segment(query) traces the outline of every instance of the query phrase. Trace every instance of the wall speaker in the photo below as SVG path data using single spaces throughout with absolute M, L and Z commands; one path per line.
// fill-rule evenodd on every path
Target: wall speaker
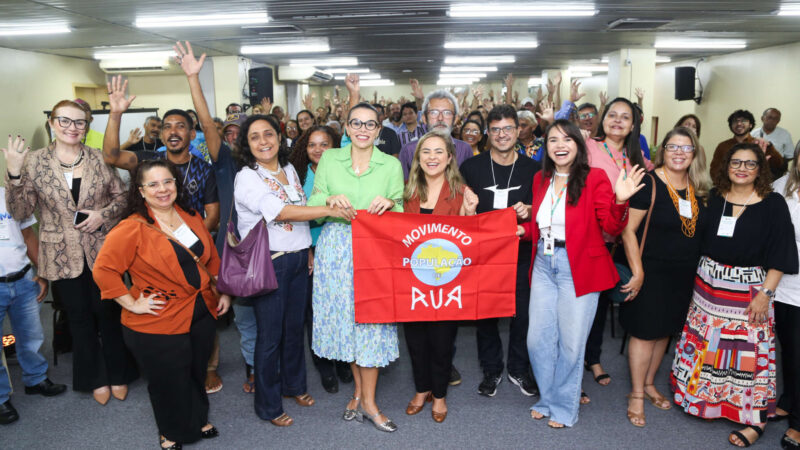
M 260 103 L 262 98 L 269 98 L 273 103 L 275 100 L 273 93 L 273 72 L 272 68 L 266 67 L 261 67 L 257 68 L 251 69 L 248 72 L 249 84 L 249 97 L 250 105 L 254 106 Z M 270 110 L 265 113 L 269 114 Z
M 691 100 L 695 98 L 695 85 L 696 71 L 694 67 L 686 66 L 688 67 L 675 67 L 675 100 Z

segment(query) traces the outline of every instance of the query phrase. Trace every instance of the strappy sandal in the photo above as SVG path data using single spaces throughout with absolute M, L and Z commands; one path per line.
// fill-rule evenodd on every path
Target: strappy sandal
M 591 399 L 586 392 L 582 390 L 581 392 L 580 399 L 579 401 L 580 405 L 586 405 L 590 403 L 591 403 Z
M 167 447 L 164 447 L 163 444 L 167 441 L 166 437 L 159 435 L 159 445 L 162 449 L 169 450 L 182 450 L 182 444 L 177 442 L 173 442 L 173 444 Z
M 293 424 L 293 419 L 285 413 L 284 413 L 274 419 L 271 419 L 270 422 L 274 425 L 280 427 L 287 427 Z
M 754 430 L 757 434 L 756 440 L 751 441 L 745 437 L 745 435 L 739 430 L 735 430 L 730 433 L 728 442 L 732 445 L 739 447 L 749 447 L 753 444 L 764 434 L 764 430 L 760 427 L 753 425 L 748 425 L 745 429 L 749 428 Z M 735 443 L 731 440 L 731 437 L 736 437 L 745 445 L 741 446 Z
M 253 371 L 253 367 L 246 364 L 246 380 L 243 386 L 243 392 L 248 393 L 255 393 L 255 383 Z
M 531 410 L 530 414 L 532 419 L 537 420 L 541 420 L 545 418 L 546 416 L 543 414 L 542 414 L 535 410 Z M 537 414 L 538 416 L 538 417 L 536 416 Z
M 630 407 L 628 407 L 627 412 L 627 416 L 631 424 L 637 427 L 643 428 L 646 425 L 644 411 L 638 413 L 631 411 Z M 643 393 L 631 393 L 625 396 L 629 400 L 644 400 L 644 396 Z
M 346 408 L 343 414 L 342 419 L 346 421 L 351 421 L 355 419 L 359 419 L 361 415 L 358 410 L 360 399 L 359 397 L 352 396 L 351 399 L 356 401 L 356 405 L 354 409 Z
M 653 406 L 659 409 L 664 410 L 671 410 L 672 406 L 669 400 L 668 400 L 661 394 L 656 390 L 654 385 L 645 385 L 645 389 L 644 394 L 645 398 L 649 400 Z M 648 386 L 652 386 L 656 393 L 655 395 L 651 395 L 647 393 L 646 389 Z M 662 405 L 666 404 L 666 406 Z
M 565 429 L 566 427 L 567 426 L 558 422 L 552 421 L 554 420 L 549 420 L 547 426 L 553 429 Z
M 297 396 L 284 396 L 284 398 L 294 398 L 297 404 L 301 406 L 307 407 L 311 406 L 315 404 L 315 400 L 307 393 Z

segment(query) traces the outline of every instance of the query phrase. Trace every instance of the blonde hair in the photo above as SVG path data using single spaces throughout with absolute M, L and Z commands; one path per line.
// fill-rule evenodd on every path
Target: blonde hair
M 706 198 L 711 186 L 711 180 L 709 175 L 706 170 L 706 162 L 705 151 L 699 143 L 696 135 L 690 128 L 684 127 L 674 127 L 664 138 L 652 161 L 655 167 L 660 169 L 664 164 L 664 155 L 666 152 L 666 145 L 673 136 L 683 136 L 690 139 L 695 150 L 693 154 L 693 159 L 688 170 L 688 177 L 697 197 Z
M 404 201 L 408 201 L 415 196 L 419 197 L 421 204 L 427 201 L 428 188 L 424 172 L 420 163 L 420 151 L 426 141 L 431 138 L 438 137 L 444 141 L 447 153 L 450 157 L 450 163 L 445 167 L 444 176 L 447 183 L 450 189 L 450 199 L 454 198 L 461 190 L 464 184 L 463 179 L 459 172 L 456 157 L 454 144 L 450 135 L 443 130 L 437 130 L 435 129 L 427 133 L 420 138 L 416 147 L 409 174 L 408 182 L 406 184 L 403 197 Z

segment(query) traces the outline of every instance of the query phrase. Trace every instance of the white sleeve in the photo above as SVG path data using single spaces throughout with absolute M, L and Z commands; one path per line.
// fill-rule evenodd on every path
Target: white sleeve
M 268 186 L 257 172 L 252 170 L 243 169 L 237 176 L 235 190 L 237 194 L 241 193 L 241 195 L 235 195 L 236 203 L 242 206 L 248 211 L 262 216 L 268 222 L 272 222 L 280 213 L 286 204 L 271 192 Z

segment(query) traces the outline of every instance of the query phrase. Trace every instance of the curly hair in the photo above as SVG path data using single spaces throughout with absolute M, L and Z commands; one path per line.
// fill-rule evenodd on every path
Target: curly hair
M 735 153 L 741 150 L 748 150 L 755 154 L 758 165 L 758 173 L 754 183 L 754 187 L 758 195 L 763 198 L 767 196 L 772 190 L 772 175 L 764 153 L 758 145 L 754 143 L 739 143 L 730 148 L 724 156 L 722 162 L 717 168 L 716 172 L 712 174 L 712 180 L 717 190 L 723 195 L 729 192 L 732 184 L 728 172 L 729 165 L 732 158 Z
M 265 115 L 250 115 L 241 126 L 241 128 L 238 139 L 238 146 L 240 150 L 239 155 L 243 165 L 255 170 L 257 167 L 257 162 L 250 148 L 248 138 L 249 129 L 256 121 L 266 121 L 276 134 L 279 142 L 279 148 L 277 153 L 279 166 L 282 167 L 289 163 L 289 150 L 283 137 L 280 131 L 280 127 L 276 120 L 269 116 Z
M 196 215 L 195 211 L 191 206 L 189 195 L 185 193 L 182 184 L 182 178 L 178 169 L 174 164 L 167 160 L 158 159 L 141 161 L 131 174 L 131 182 L 128 189 L 127 200 L 127 209 L 124 216 L 128 217 L 134 214 L 138 214 L 144 218 L 149 224 L 153 224 L 154 220 L 151 216 L 145 200 L 139 189 L 143 189 L 142 183 L 145 173 L 153 168 L 160 167 L 167 169 L 175 180 L 176 191 L 177 195 L 175 203 L 182 209 L 191 215 Z
M 296 171 L 300 180 L 301 184 L 305 184 L 308 167 L 310 160 L 308 156 L 308 144 L 311 134 L 319 131 L 327 134 L 330 140 L 331 148 L 336 148 L 340 147 L 341 137 L 333 128 L 329 126 L 316 125 L 308 129 L 302 136 L 298 138 L 292 149 L 289 159 Z
M 579 127 L 566 119 L 559 119 L 547 127 L 544 135 L 545 139 L 542 171 L 544 176 L 541 179 L 542 185 L 546 177 L 552 177 L 555 170 L 555 163 L 550 156 L 547 147 L 547 143 L 550 133 L 555 129 L 559 130 L 574 141 L 577 147 L 577 155 L 570 168 L 567 186 L 568 203 L 573 206 L 577 205 L 590 170 L 587 148 Z

